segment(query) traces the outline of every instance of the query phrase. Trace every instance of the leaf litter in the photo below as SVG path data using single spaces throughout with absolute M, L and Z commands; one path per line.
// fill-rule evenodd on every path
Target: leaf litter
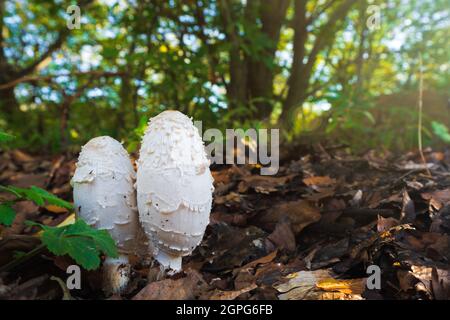
M 381 154 L 371 151 L 361 156 L 349 155 L 338 149 L 326 152 L 324 148 L 316 148 L 314 152 L 299 151 L 288 160 L 283 161 L 278 174 L 274 176 L 261 176 L 257 166 L 212 166 L 215 183 L 214 202 L 210 222 L 201 245 L 188 257 L 184 258 L 184 272 L 172 276 L 162 275 L 157 265 L 141 263 L 136 257 L 133 270 L 133 285 L 123 297 L 105 297 L 101 291 L 101 272 L 82 270 L 83 283 L 81 290 L 72 290 L 70 294 L 73 299 L 258 299 L 326 299 L 355 300 L 368 299 L 450 299 L 450 173 L 450 151 L 436 152 L 425 150 L 427 164 L 423 164 L 418 153 L 411 152 L 404 155 Z M 75 168 L 74 156 L 68 155 L 46 156 L 32 155 L 20 150 L 0 151 L 0 184 L 21 187 L 37 186 L 68 201 L 72 201 L 69 180 Z M 67 296 L 56 279 L 66 279 L 65 267 L 74 263 L 69 256 L 55 256 L 45 250 L 14 269 L 0 274 L 0 299 L 61 299 Z M 0 226 L 0 267 L 20 255 L 31 251 L 40 245 L 35 235 L 37 228 L 24 224 L 27 219 L 51 228 L 74 218 L 70 211 L 51 204 L 41 207 L 24 202 L 15 207 L 17 214 L 11 227 Z M 381 271 L 381 289 L 367 289 L 366 280 L 370 275 L 366 272 L 369 265 L 379 266 Z M 8 200 L 8 194 L 1 192 L 0 197 Z M 430 170 L 432 177 L 427 176 L 425 168 Z

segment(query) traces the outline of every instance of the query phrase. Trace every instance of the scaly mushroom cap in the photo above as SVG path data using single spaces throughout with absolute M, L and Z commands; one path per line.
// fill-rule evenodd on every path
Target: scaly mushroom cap
M 208 224 L 212 201 L 213 179 L 209 169 L 209 161 L 206 156 L 204 145 L 200 137 L 198 130 L 187 116 L 177 111 L 165 111 L 150 120 L 142 142 L 138 164 L 137 181 L 137 199 L 140 220 L 147 235 L 155 248 L 156 259 L 162 264 L 175 270 L 181 269 L 181 257 L 189 255 L 200 242 Z
M 135 253 L 145 239 L 140 229 L 136 205 L 136 198 L 134 186 L 135 173 L 128 154 L 119 142 L 108 136 L 103 136 L 92 139 L 82 147 L 74 176 L 71 181 L 73 187 L 74 203 L 77 215 L 85 220 L 90 225 L 98 229 L 107 229 L 115 241 L 120 252 L 126 254 Z

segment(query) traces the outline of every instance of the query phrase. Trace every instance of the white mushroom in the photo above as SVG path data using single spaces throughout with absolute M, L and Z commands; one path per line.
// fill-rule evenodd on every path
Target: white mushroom
M 155 258 L 165 269 L 171 269 L 175 272 L 181 270 L 182 257 L 190 254 L 201 241 L 208 223 L 212 202 L 213 179 L 209 169 L 209 161 L 206 156 L 204 145 L 200 137 L 198 130 L 187 116 L 177 111 L 165 111 L 150 120 L 148 127 L 143 138 L 137 172 L 137 200 L 140 220 L 144 230 L 153 246 Z
M 108 136 L 101 136 L 93 139 L 83 146 L 76 166 L 76 170 L 71 182 L 73 189 L 74 203 L 77 215 L 85 220 L 90 225 L 98 229 L 107 229 L 115 241 L 120 255 L 118 258 L 106 258 L 103 266 L 104 270 L 104 290 L 108 293 L 120 293 L 125 290 L 129 280 L 131 269 L 128 258 L 128 254 L 138 254 L 138 250 L 145 240 L 145 236 L 140 229 L 136 205 L 136 196 L 134 186 L 135 172 L 127 152 L 119 142 Z

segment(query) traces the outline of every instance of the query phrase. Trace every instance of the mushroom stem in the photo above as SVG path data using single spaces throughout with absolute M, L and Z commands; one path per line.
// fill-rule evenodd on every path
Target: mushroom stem
M 165 269 L 172 269 L 175 273 L 181 271 L 182 267 L 182 257 L 169 254 L 169 253 L 162 251 L 164 250 L 159 250 L 155 258 Z
M 103 267 L 103 291 L 107 294 L 121 294 L 127 289 L 131 274 L 131 266 L 127 255 L 121 255 L 117 258 L 113 258 L 107 257 L 104 262 Z

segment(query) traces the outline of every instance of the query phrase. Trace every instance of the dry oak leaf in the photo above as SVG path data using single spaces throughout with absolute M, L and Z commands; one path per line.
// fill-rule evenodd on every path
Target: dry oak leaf
M 258 193 L 267 194 L 278 191 L 277 187 L 285 185 L 294 175 L 280 177 L 254 175 L 250 176 L 244 176 L 238 186 L 238 193 L 246 193 L 249 189 L 253 189 Z
M 414 220 L 416 216 L 415 206 L 406 189 L 403 193 L 402 202 L 401 217 L 401 221 L 404 223 L 412 223 Z
M 64 208 L 54 205 L 49 205 L 45 206 L 45 209 L 50 212 L 56 214 L 66 213 L 69 211 L 65 208 Z
M 210 301 L 211 300 L 233 300 L 240 296 L 241 295 L 257 288 L 258 287 L 256 284 L 254 284 L 242 289 L 234 291 L 225 291 L 217 290 L 217 289 L 213 291 L 211 296 L 209 296 Z
M 277 224 L 274 231 L 266 238 L 266 247 L 274 249 L 278 248 L 279 249 L 284 249 L 288 251 L 288 252 L 292 252 L 296 250 L 296 245 L 295 236 L 292 230 L 291 224 L 288 218 L 285 218 L 280 221 Z
M 422 199 L 428 200 L 438 209 L 439 209 L 446 204 L 450 202 L 450 189 L 445 189 L 441 190 L 437 190 L 432 192 L 426 192 L 421 194 Z
M 14 149 L 11 153 L 12 156 L 16 163 L 17 162 L 22 163 L 27 162 L 31 162 L 35 160 L 34 158 L 26 153 L 16 149 L 15 151 Z
M 137 294 L 133 298 L 133 300 L 191 300 L 197 298 L 200 294 L 202 292 L 208 288 L 207 284 L 202 277 L 200 273 L 188 268 L 186 277 L 174 280 L 172 279 L 165 279 L 161 281 L 152 282 L 145 287 Z
M 450 298 L 450 270 L 443 269 L 439 269 L 435 267 L 420 266 L 416 265 L 412 265 L 411 268 L 413 276 L 417 278 L 425 287 L 429 294 L 433 294 L 434 298 L 441 300 Z
M 261 264 L 266 264 L 271 262 L 276 258 L 278 251 L 276 250 L 274 251 L 273 251 L 267 255 L 255 260 L 254 260 L 239 268 L 234 269 L 233 271 L 233 275 L 235 275 L 239 273 L 240 271 L 241 270 L 253 268 Z
M 385 232 L 398 225 L 399 225 L 399 221 L 396 219 L 391 217 L 385 218 L 380 215 L 378 215 L 377 226 L 377 230 L 380 234 L 381 233 Z
M 283 217 L 288 217 L 291 223 L 293 234 L 298 234 L 307 226 L 321 219 L 320 210 L 312 205 L 306 200 L 298 200 L 296 201 L 284 202 L 274 206 L 261 214 L 256 222 L 256 223 L 269 230 L 273 231 L 277 223 L 283 219 Z
M 320 269 L 313 271 L 302 271 L 289 274 L 285 278 L 287 282 L 274 286 L 277 291 L 281 293 L 278 297 L 281 300 L 316 300 L 320 299 L 321 294 L 321 290 L 316 287 L 316 283 L 321 280 L 323 280 L 332 277 L 332 271 L 329 269 Z
M 303 183 L 306 185 L 314 188 L 317 187 L 332 186 L 336 184 L 336 179 L 331 178 L 328 176 L 314 176 L 306 178 L 303 179 Z
M 366 278 L 353 279 L 344 280 L 340 280 L 332 278 L 321 280 L 316 283 L 316 287 L 325 291 L 338 292 L 350 295 L 361 295 L 365 289 Z
M 285 278 L 290 281 L 274 287 L 281 294 L 277 297 L 281 300 L 360 300 L 362 299 L 361 295 L 365 288 L 365 279 L 340 280 L 334 279 L 331 269 L 320 269 L 313 271 L 302 271 L 290 274 Z

